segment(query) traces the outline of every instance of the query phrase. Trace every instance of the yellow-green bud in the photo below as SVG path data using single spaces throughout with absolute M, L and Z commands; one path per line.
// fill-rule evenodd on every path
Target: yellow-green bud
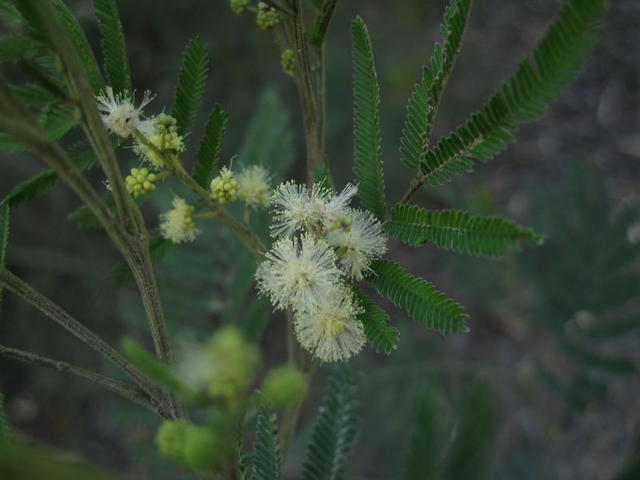
M 230 7 L 231 9 L 234 13 L 239 15 L 245 12 L 245 11 L 250 4 L 252 0 L 230 0 Z
M 212 375 L 208 387 L 210 393 L 214 396 L 219 396 L 227 398 L 233 398 L 243 393 L 254 378 L 260 360 L 258 351 L 255 346 L 248 342 L 240 330 L 236 327 L 228 326 L 221 329 L 215 334 L 206 346 L 206 350 L 212 361 Z
M 270 371 L 264 379 L 261 389 L 265 399 L 273 408 L 283 408 L 297 403 L 304 397 L 307 391 L 308 384 L 303 374 L 293 364 L 286 364 Z
M 186 432 L 189 426 L 185 420 L 166 420 L 161 425 L 156 434 L 155 439 L 156 444 L 162 455 L 168 458 L 180 461 L 184 461 L 184 452 Z
M 125 178 L 125 182 L 128 193 L 136 198 L 153 191 L 157 188 L 153 182 L 157 180 L 157 175 L 151 172 L 146 168 L 132 168 L 130 174 Z
M 193 469 L 199 471 L 211 469 L 218 463 L 224 446 L 216 432 L 209 428 L 192 426 L 189 426 L 185 431 L 184 442 L 184 462 Z
M 265 30 L 270 29 L 277 25 L 280 21 L 280 14 L 273 8 L 263 2 L 258 2 L 258 11 L 256 19 L 257 24 L 261 29 Z
M 294 75 L 295 62 L 295 58 L 294 53 L 292 49 L 285 49 L 281 55 L 281 65 L 283 70 L 287 75 L 292 76 Z
M 147 160 L 156 167 L 160 168 L 165 166 L 165 161 L 162 154 L 169 152 L 181 152 L 185 149 L 183 138 L 179 134 L 177 128 L 177 120 L 173 117 L 164 113 L 162 113 L 152 118 L 141 123 L 139 129 L 149 143 L 153 145 L 155 149 L 148 146 L 141 142 L 136 145 L 135 150 L 138 154 Z
M 225 166 L 216 177 L 212 180 L 210 185 L 211 197 L 220 204 L 235 200 L 237 198 L 238 188 L 238 182 L 234 177 L 234 173 Z

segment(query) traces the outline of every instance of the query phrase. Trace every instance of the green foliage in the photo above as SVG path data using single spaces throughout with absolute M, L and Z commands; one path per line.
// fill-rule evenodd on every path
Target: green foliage
M 125 39 L 120 19 L 116 0 L 94 0 L 94 5 L 96 17 L 99 21 L 102 38 L 102 49 L 108 83 L 113 89 L 114 93 L 131 92 L 132 89 L 128 58 L 126 47 Z
M 337 4 L 337 0 L 323 0 L 319 7 L 320 11 L 316 17 L 313 29 L 309 37 L 309 41 L 316 46 L 322 45 L 332 16 L 335 10 Z
M 58 11 L 63 26 L 78 54 L 92 89 L 97 94 L 103 87 L 103 80 L 101 75 L 93 52 L 85 34 L 77 20 L 62 0 L 51 0 Z
M 278 438 L 277 415 L 267 407 L 263 405 L 259 409 L 256 421 L 256 440 L 253 445 L 253 450 L 250 456 L 250 471 L 249 480 L 278 480 L 281 478 L 280 457 L 280 451 Z
M 58 178 L 57 174 L 52 169 L 46 169 L 27 180 L 15 186 L 1 201 L 0 205 L 6 205 L 11 208 L 15 208 L 24 203 L 45 193 L 54 186 Z M 71 158 L 77 168 L 83 171 L 93 166 L 96 161 L 95 155 L 91 149 L 88 149 L 84 143 L 79 143 L 71 148 Z
M 435 403 L 430 390 L 420 395 L 417 401 L 412 418 L 413 422 L 413 430 L 409 447 L 404 476 L 405 480 L 424 479 L 436 479 L 446 442 L 442 442 L 443 434 L 443 427 L 441 419 L 442 414 Z
M 245 166 L 257 164 L 262 165 L 273 175 L 274 182 L 278 182 L 287 172 L 293 160 L 291 125 L 289 117 L 274 89 L 265 89 L 260 98 L 244 137 L 242 147 L 239 156 L 240 163 Z
M 345 367 L 333 372 L 328 381 L 323 399 L 307 449 L 307 455 L 304 465 L 302 476 L 302 480 L 338 480 L 344 478 L 348 460 L 353 450 L 357 433 L 357 416 L 356 411 L 357 403 L 355 399 L 356 379 L 354 373 Z
M 177 120 L 178 131 L 182 135 L 189 133 L 198 112 L 200 108 L 205 86 L 208 70 L 209 58 L 206 46 L 199 37 L 195 37 L 189 43 L 185 49 L 182 60 L 182 65 L 178 77 L 173 110 L 171 115 Z
M 405 163 L 414 169 L 423 161 L 429 146 L 433 123 L 440 101 L 443 92 L 461 47 L 463 37 L 471 6 L 471 0 L 451 0 L 445 11 L 444 21 L 441 27 L 443 38 L 443 45 L 436 44 L 430 63 L 430 69 L 424 66 L 421 80 L 416 84 L 407 105 L 407 116 L 402 133 L 400 150 Z
M 205 132 L 197 156 L 197 162 L 194 168 L 193 178 L 204 188 L 208 188 L 212 177 L 217 168 L 219 161 L 225 132 L 228 119 L 228 115 L 219 104 L 215 104 L 210 114 L 205 128 Z
M 4 403 L 4 395 L 0 392 L 0 443 L 9 439 L 11 435 L 11 431 L 10 430 L 5 416 Z
M 385 193 L 381 152 L 381 134 L 379 112 L 380 96 L 371 43 L 365 23 L 359 16 L 352 23 L 354 79 L 354 172 L 358 182 L 358 193 L 365 207 L 374 213 L 380 220 L 386 216 Z
M 363 324 L 365 333 L 370 343 L 376 351 L 389 354 L 396 349 L 399 337 L 399 331 L 394 327 L 388 325 L 390 318 L 386 312 L 370 299 L 358 288 L 354 286 L 354 293 L 358 302 L 365 311 L 358 317 Z
M 476 379 L 467 388 L 462 399 L 458 415 L 457 436 L 450 447 L 443 465 L 442 480 L 479 480 L 490 477 L 491 462 L 493 457 L 492 452 L 494 448 L 497 434 L 497 418 L 496 401 L 488 384 L 480 379 Z
M 20 35 L 6 35 L 1 37 L 0 38 L 0 62 L 15 61 L 25 57 L 31 57 L 34 55 L 35 51 L 33 42 L 27 37 Z
M 479 112 L 473 113 L 467 121 L 448 136 L 440 140 L 425 156 L 418 166 L 420 173 L 420 181 L 429 186 L 436 186 L 451 180 L 453 176 L 472 170 L 473 159 L 485 162 L 504 149 L 514 138 L 512 133 L 519 124 L 539 117 L 545 109 L 547 103 L 560 92 L 585 61 L 595 40 L 593 33 L 595 23 L 605 7 L 605 0 L 569 0 L 561 10 L 557 19 L 551 26 L 534 52 L 534 61 L 523 60 L 516 72 L 492 97 Z
M 159 385 L 165 387 L 170 391 L 179 395 L 188 395 L 188 388 L 166 367 L 160 363 L 156 357 L 147 351 L 131 338 L 128 337 L 123 340 L 122 346 L 125 353 L 130 360 L 145 374 L 153 381 Z
M 433 242 L 437 247 L 474 255 L 490 257 L 502 257 L 509 246 L 518 250 L 520 241 L 526 241 L 533 245 L 542 243 L 542 237 L 531 230 L 495 216 L 483 217 L 473 216 L 464 211 L 452 210 L 430 211 L 406 204 L 398 204 L 392 210 L 391 220 L 384 225 L 385 232 L 398 240 L 414 246 L 421 245 L 429 241 Z
M 416 321 L 443 334 L 451 334 L 470 331 L 464 320 L 468 317 L 462 306 L 449 299 L 442 293 L 438 291 L 434 285 L 422 279 L 414 277 L 397 264 L 386 260 L 375 260 L 371 266 L 372 272 L 365 280 L 377 289 L 380 294 L 389 298 L 396 306 L 405 308 L 411 317 Z
M 6 0 L 2 0 L 0 3 L 0 19 L 10 24 L 17 26 L 22 25 L 24 19 L 17 7 L 11 2 Z
M 10 213 L 9 206 L 7 205 L 0 204 L 0 267 L 5 266 L 10 230 Z M 0 306 L 1 306 L 3 290 L 3 285 L 0 285 Z M 0 401 L 0 415 L 2 412 L 2 405 Z M 0 424 L 0 426 L 0 432 L 2 429 Z

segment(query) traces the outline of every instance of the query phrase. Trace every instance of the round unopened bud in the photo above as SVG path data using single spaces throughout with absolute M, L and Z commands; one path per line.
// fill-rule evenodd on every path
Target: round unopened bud
M 166 420 L 161 425 L 156 433 L 155 440 L 157 446 L 163 456 L 180 461 L 184 461 L 184 451 L 186 431 L 190 427 L 185 420 Z
M 277 25 L 280 21 L 280 14 L 273 8 L 263 2 L 258 2 L 258 11 L 256 19 L 256 22 L 259 27 L 264 30 L 270 29 Z
M 286 364 L 270 371 L 264 379 L 261 389 L 265 399 L 273 408 L 283 408 L 297 403 L 305 396 L 308 386 L 307 382 L 303 374 L 293 364 Z
M 146 168 L 133 168 L 130 173 L 125 179 L 125 182 L 128 193 L 135 198 L 137 198 L 156 189 L 156 186 L 153 182 L 157 180 L 157 175 L 151 172 Z
M 225 167 L 220 170 L 219 175 L 212 179 L 210 186 L 211 194 L 212 199 L 222 204 L 236 199 L 238 192 L 238 182 L 235 178 L 234 173 L 226 167 Z
M 229 398 L 236 397 L 244 391 L 254 378 L 260 360 L 258 351 L 255 346 L 248 342 L 240 330 L 236 327 L 228 326 L 221 329 L 213 336 L 206 347 L 208 354 L 212 361 L 212 373 L 208 388 L 211 395 Z
M 204 427 L 189 426 L 185 431 L 184 442 L 184 462 L 193 469 L 199 471 L 211 469 L 218 463 L 224 446 L 221 440 L 217 434 L 213 429 Z

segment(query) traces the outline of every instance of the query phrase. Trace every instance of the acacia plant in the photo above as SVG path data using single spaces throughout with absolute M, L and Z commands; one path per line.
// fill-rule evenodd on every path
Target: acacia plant
M 568 0 L 534 51 L 477 111 L 447 136 L 433 140 L 432 129 L 445 87 L 461 48 L 472 0 L 449 0 L 437 45 L 408 99 L 406 118 L 399 143 L 400 159 L 415 174 L 401 199 L 386 196 L 381 140 L 380 95 L 371 41 L 363 18 L 353 19 L 353 181 L 335 188 L 325 147 L 325 40 L 338 0 L 231 0 L 230 7 L 237 14 L 255 15 L 257 26 L 275 39 L 284 71 L 297 86 L 303 123 L 305 182 L 283 179 L 287 165 L 255 161 L 255 156 L 241 154 L 233 164 L 220 157 L 229 113 L 216 103 L 211 109 L 199 143 L 190 134 L 203 101 L 209 63 L 205 42 L 195 37 L 186 47 L 177 78 L 173 107 L 158 107 L 150 91 L 136 100 L 128 60 L 126 44 L 115 0 L 93 0 L 102 38 L 102 70 L 82 29 L 62 0 L 1 0 L 0 13 L 8 28 L 0 44 L 1 60 L 10 66 L 0 78 L 0 146 L 13 151 L 30 151 L 49 168 L 14 188 L 2 201 L 0 212 L 0 286 L 26 301 L 123 371 L 126 381 L 4 345 L 0 346 L 2 356 L 67 372 L 90 381 L 155 413 L 160 419 L 156 440 L 160 454 L 180 462 L 203 478 L 278 479 L 282 474 L 300 411 L 318 366 L 351 358 L 367 347 L 391 355 L 399 339 L 398 331 L 371 292 L 384 296 L 418 323 L 445 336 L 468 331 L 465 309 L 424 279 L 414 277 L 387 255 L 388 236 L 412 246 L 433 246 L 466 254 L 495 258 L 525 242 L 538 245 L 542 236 L 503 218 L 476 216 L 458 210 L 430 210 L 413 203 L 417 191 L 441 185 L 493 158 L 512 142 L 518 125 L 537 118 L 582 66 L 595 40 L 594 29 L 605 6 L 603 0 Z M 108 344 L 82 323 L 5 267 L 11 209 L 44 193 L 58 180 L 65 182 L 83 204 L 71 217 L 101 227 L 118 249 L 126 265 L 120 272 L 134 280 L 148 322 L 153 354 L 128 337 L 120 349 Z M 266 314 L 267 318 L 286 318 L 288 363 L 261 373 L 258 340 L 246 332 L 246 324 L 228 324 L 210 333 L 211 339 L 180 358 L 174 354 L 154 265 L 167 248 L 188 249 L 196 236 L 224 230 L 251 255 L 245 266 L 255 280 L 256 292 L 285 316 Z M 340 369 L 331 379 L 311 438 L 302 479 L 342 478 L 355 440 L 354 373 Z M 157 222 L 140 208 L 141 201 L 168 187 L 180 193 Z M 132 147 L 140 164 L 124 174 L 122 157 Z M 228 294 L 242 299 L 251 283 L 235 285 Z M 89 181 L 88 170 L 99 171 L 102 182 Z M 194 147 L 195 165 L 184 163 Z M 388 164 L 397 162 L 396 155 L 385 154 Z M 255 433 L 253 447 L 242 441 Z

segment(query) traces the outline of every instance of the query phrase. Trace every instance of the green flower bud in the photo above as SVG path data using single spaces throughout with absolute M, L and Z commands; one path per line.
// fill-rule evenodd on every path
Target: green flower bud
M 156 433 L 155 440 L 157 446 L 163 456 L 180 461 L 184 461 L 184 454 L 185 438 L 186 432 L 189 426 L 185 420 L 166 420 L 161 425 Z
M 261 389 L 265 399 L 273 408 L 283 408 L 297 403 L 304 397 L 307 391 L 308 384 L 303 374 L 293 364 L 286 364 L 270 371 L 264 379 Z
M 258 7 L 258 13 L 256 19 L 257 24 L 261 29 L 265 30 L 270 29 L 277 25 L 280 21 L 280 14 L 273 8 L 263 2 L 259 2 Z
M 212 375 L 208 387 L 209 391 L 212 395 L 228 398 L 236 397 L 246 389 L 253 379 L 259 363 L 259 353 L 255 346 L 249 343 L 238 328 L 229 326 L 221 329 L 214 335 L 206 347 L 207 352 L 212 360 Z
M 125 183 L 128 193 L 135 198 L 137 198 L 156 189 L 156 186 L 153 182 L 157 180 L 157 175 L 151 172 L 146 168 L 132 168 L 130 174 L 125 179 Z
M 226 167 L 223 167 L 220 171 L 219 175 L 212 179 L 210 184 L 211 198 L 221 204 L 231 201 L 236 200 L 239 185 L 233 172 Z
M 252 0 L 230 0 L 230 7 L 231 9 L 234 13 L 239 15 L 245 12 L 246 8 L 250 5 L 251 1 Z
M 217 464 L 222 455 L 221 454 L 224 445 L 219 437 L 214 430 L 207 428 L 190 426 L 185 430 L 184 443 L 184 462 L 193 469 L 199 471 L 211 469 Z
M 281 65 L 283 70 L 287 75 L 292 76 L 294 75 L 295 61 L 294 53 L 292 49 L 287 49 L 282 52 L 281 57 Z

